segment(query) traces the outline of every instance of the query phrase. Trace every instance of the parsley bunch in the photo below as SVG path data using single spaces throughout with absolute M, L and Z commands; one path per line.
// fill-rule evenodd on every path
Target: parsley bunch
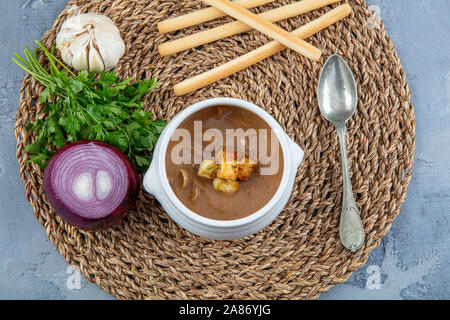
M 55 151 L 56 147 L 61 147 L 68 142 L 86 139 L 105 141 L 117 147 L 126 153 L 140 171 L 145 171 L 150 164 L 151 158 L 149 154 L 153 149 L 159 136 L 166 124 L 164 120 L 158 121 L 152 120 L 153 114 L 149 111 L 144 110 L 144 104 L 142 98 L 145 94 L 157 87 L 158 83 L 154 79 L 139 81 L 132 85 L 130 77 L 122 81 L 114 72 L 103 72 L 99 75 L 94 74 L 87 71 L 80 71 L 77 75 L 54 56 L 54 46 L 50 51 L 41 43 L 36 41 L 50 63 L 49 72 L 38 62 L 37 47 L 33 55 L 28 48 L 24 49 L 25 59 L 15 53 L 15 62 L 46 87 L 40 95 L 40 101 L 46 114 L 45 118 L 28 124 L 27 129 L 32 129 L 37 135 L 35 142 L 25 147 L 25 151 L 30 154 L 30 162 L 34 162 L 44 169 Z

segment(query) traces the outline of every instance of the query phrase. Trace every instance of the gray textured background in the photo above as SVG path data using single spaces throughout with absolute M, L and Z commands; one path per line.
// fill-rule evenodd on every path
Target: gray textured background
M 372 252 L 366 265 L 353 274 L 345 284 L 338 285 L 322 295 L 320 299 L 450 299 L 450 243 L 449 230 L 450 194 L 450 70 L 449 63 L 450 43 L 449 30 L 450 0 L 368 0 L 374 11 L 380 15 L 403 63 L 412 92 L 412 99 L 416 115 L 416 155 L 412 181 L 408 189 L 408 196 L 401 213 L 380 246 Z M 31 207 L 25 198 L 24 189 L 18 173 L 19 168 L 15 157 L 14 116 L 19 100 L 19 90 L 24 74 L 11 60 L 14 52 L 22 53 L 24 45 L 32 46 L 33 40 L 41 38 L 44 32 L 49 29 L 59 12 L 64 9 L 67 0 L 0 0 L 0 206 L 0 299 L 114 299 L 94 284 L 90 283 L 69 266 L 47 237 L 44 230 L 35 217 Z

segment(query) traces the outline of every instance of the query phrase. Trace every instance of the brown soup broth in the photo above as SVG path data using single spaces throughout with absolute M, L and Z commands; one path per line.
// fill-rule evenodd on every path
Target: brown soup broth
M 184 138 L 172 136 L 167 148 L 165 161 L 168 180 L 174 192 L 180 201 L 187 207 L 198 214 L 207 218 L 218 220 L 233 220 L 248 216 L 265 206 L 274 195 L 279 187 L 282 178 L 284 159 L 281 147 L 275 133 L 271 132 L 271 127 L 261 118 L 251 111 L 238 107 L 225 105 L 227 106 L 213 106 L 197 111 L 182 122 L 177 129 L 186 129 L 190 134 L 189 150 L 191 158 L 189 163 L 176 164 L 172 159 L 172 151 Z M 270 156 L 278 155 L 270 159 L 278 159 L 278 169 L 273 175 L 261 174 L 261 169 L 265 165 L 259 163 L 248 181 L 239 181 L 240 186 L 239 191 L 233 194 L 226 194 L 215 190 L 211 180 L 197 176 L 199 164 L 195 163 L 194 132 L 194 121 L 201 122 L 201 129 L 202 135 L 209 129 L 219 129 L 223 136 L 225 145 L 226 129 L 255 129 L 257 133 L 261 129 L 266 129 L 267 135 L 267 150 L 266 154 Z M 197 147 L 197 155 L 201 154 L 205 147 L 211 144 L 211 140 L 206 140 L 203 135 L 200 153 Z M 189 182 L 183 186 L 183 179 L 179 169 L 183 169 L 188 173 Z M 272 152 L 271 143 L 272 134 L 276 142 L 274 146 L 278 146 L 278 152 Z M 248 156 L 249 148 L 245 148 L 245 156 Z M 246 147 L 249 142 L 246 136 Z M 196 188 L 197 196 L 193 196 Z

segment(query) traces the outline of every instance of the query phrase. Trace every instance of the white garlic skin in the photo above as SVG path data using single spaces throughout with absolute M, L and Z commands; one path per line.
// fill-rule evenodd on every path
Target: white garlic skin
M 64 22 L 56 38 L 56 48 L 60 51 L 62 58 L 66 64 L 71 66 L 78 71 L 83 70 L 87 70 L 96 73 L 111 69 L 116 65 L 125 52 L 125 45 L 119 30 L 111 19 L 103 15 L 92 13 L 87 13 L 71 17 Z

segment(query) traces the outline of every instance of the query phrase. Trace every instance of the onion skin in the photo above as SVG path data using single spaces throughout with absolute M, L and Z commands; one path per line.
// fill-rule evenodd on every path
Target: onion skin
M 119 223 L 122 219 L 135 204 L 139 193 L 140 185 L 138 174 L 133 164 L 126 154 L 117 148 L 107 143 L 98 141 L 88 140 L 80 140 L 65 145 L 53 155 L 44 172 L 44 192 L 49 202 L 58 215 L 62 217 L 67 222 L 83 230 L 90 231 L 97 231 L 106 229 Z M 64 205 L 58 198 L 52 184 L 51 177 L 52 170 L 59 156 L 69 149 L 79 145 L 92 143 L 102 147 L 105 147 L 111 150 L 121 159 L 125 166 L 127 171 L 129 184 L 127 193 L 120 205 L 104 218 L 98 219 L 89 219 L 80 216 Z

